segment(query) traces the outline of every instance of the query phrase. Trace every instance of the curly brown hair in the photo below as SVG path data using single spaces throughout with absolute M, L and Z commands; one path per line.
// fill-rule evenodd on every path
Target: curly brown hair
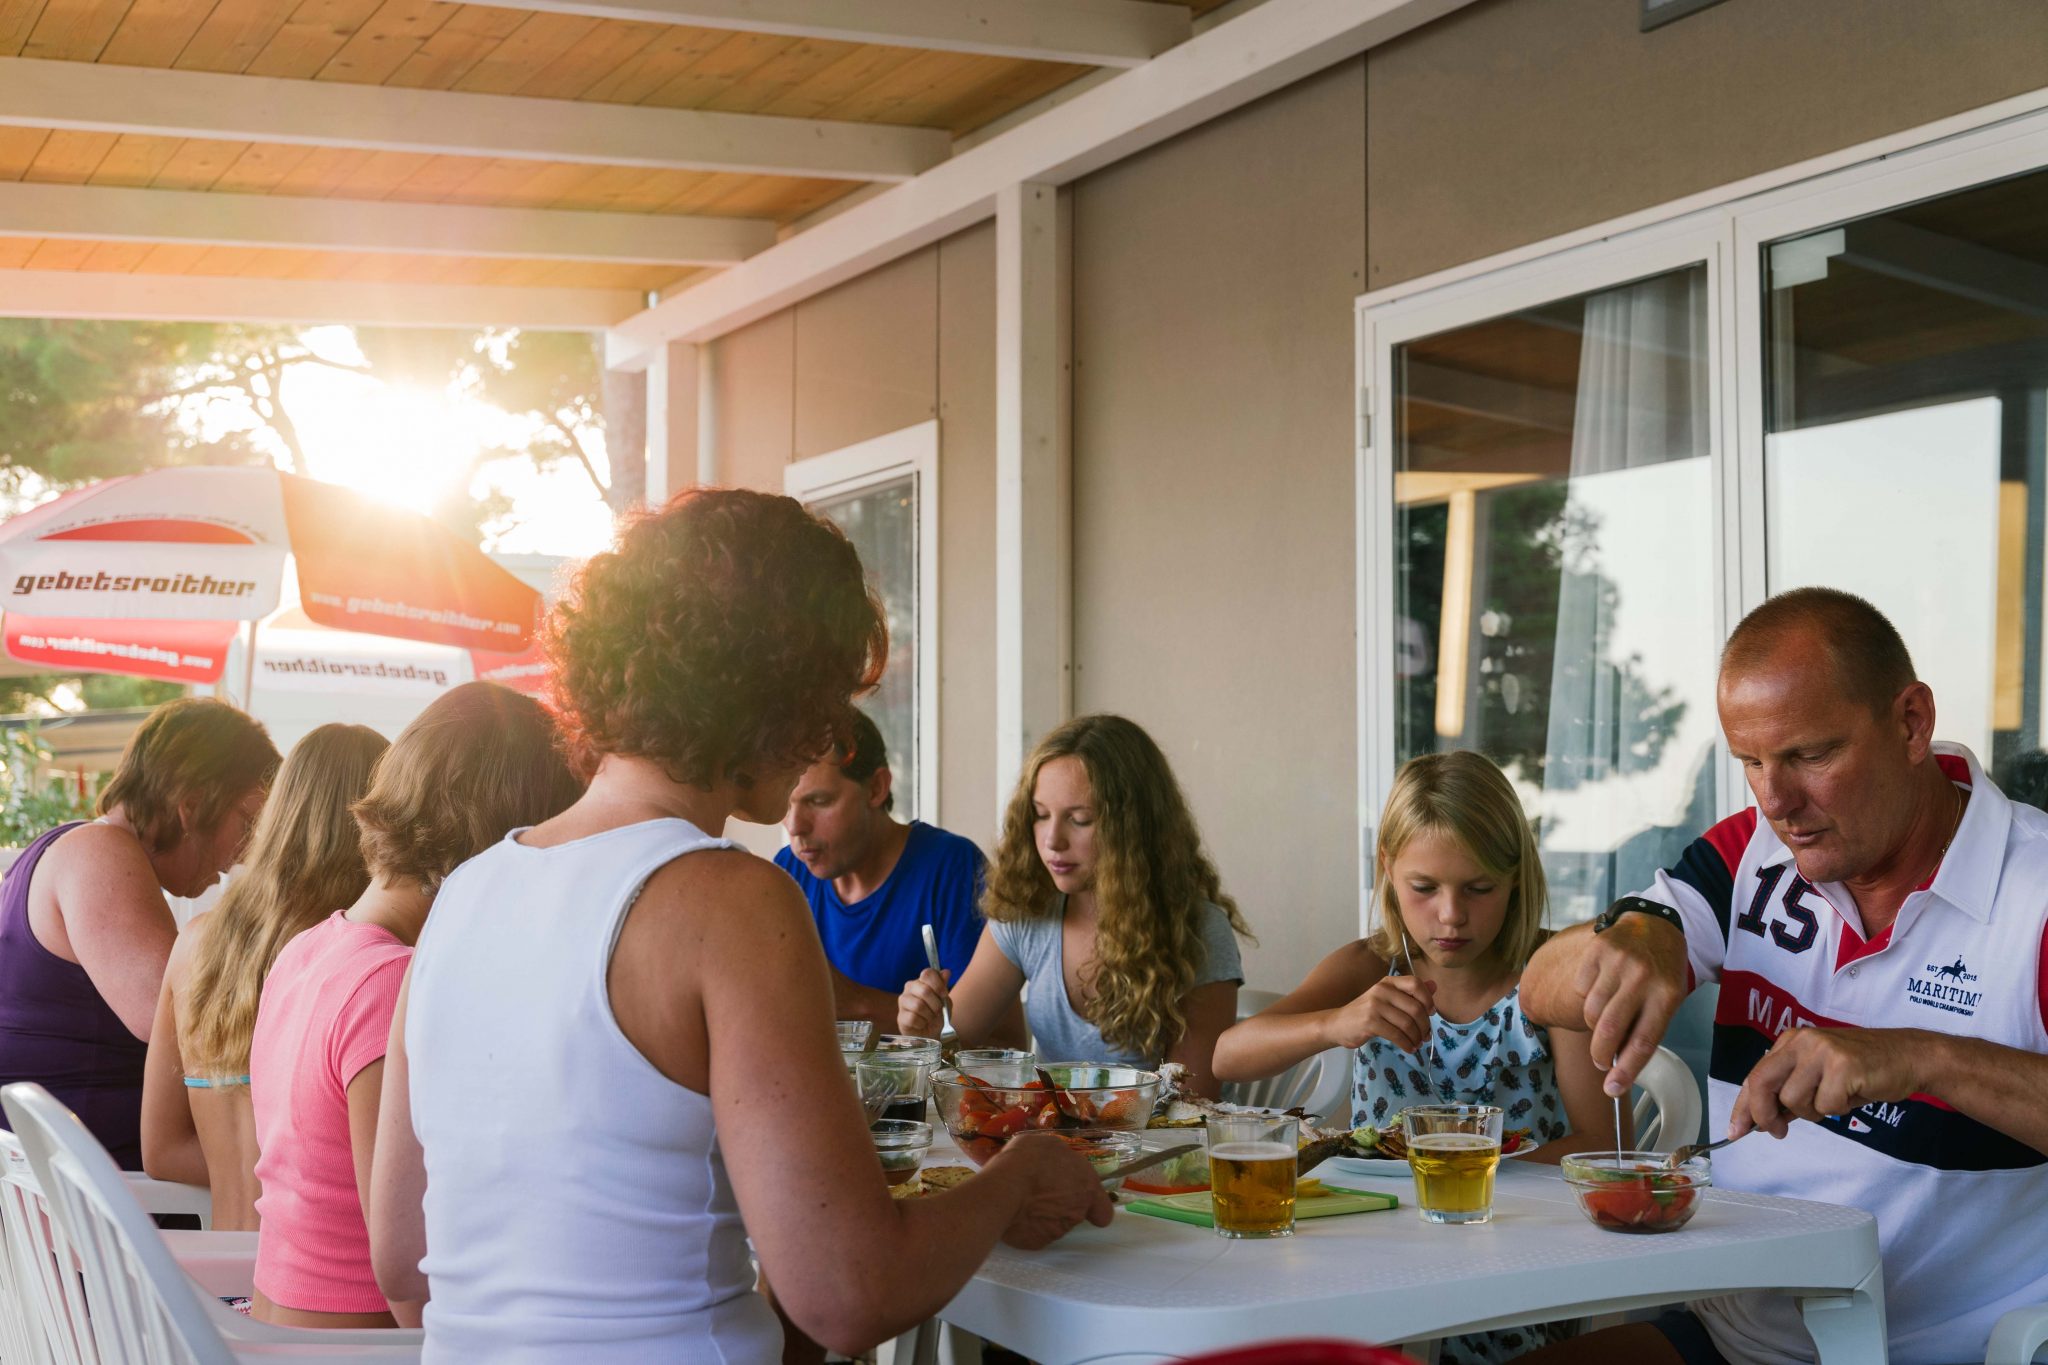
M 1058 915 L 1059 894 L 1036 849 L 1034 808 L 1038 774 L 1047 762 L 1069 756 L 1080 759 L 1094 793 L 1097 863 L 1094 885 L 1100 913 L 1094 963 L 1086 976 L 1096 998 L 1085 1013 L 1110 1045 L 1149 1058 L 1165 1057 L 1187 1028 L 1182 1003 L 1205 959 L 1201 925 L 1205 902 L 1221 908 L 1237 935 L 1250 939 L 1250 931 L 1203 848 L 1192 812 L 1164 754 L 1143 728 L 1118 715 L 1092 715 L 1070 720 L 1047 735 L 1027 760 L 1007 809 L 1000 841 L 988 874 L 982 909 L 987 920 L 1009 922 Z
M 875 686 L 887 660 L 887 631 L 881 605 L 866 583 L 858 556 L 843 533 L 790 498 L 748 490 L 697 487 L 627 521 L 613 551 L 591 557 L 543 630 L 565 732 L 588 764 L 606 753 L 656 760 L 674 781 L 702 788 L 728 780 L 745 789 L 763 774 L 802 768 L 849 742 L 853 731 L 852 697 Z
M 472 682 L 456 687 L 430 704 L 404 729 L 376 764 L 367 793 L 353 806 L 364 859 L 372 875 L 392 881 L 414 881 L 433 895 L 450 872 L 517 828 L 537 824 L 563 811 L 582 794 L 583 783 L 575 776 L 561 751 L 553 716 L 533 698 L 494 683 Z

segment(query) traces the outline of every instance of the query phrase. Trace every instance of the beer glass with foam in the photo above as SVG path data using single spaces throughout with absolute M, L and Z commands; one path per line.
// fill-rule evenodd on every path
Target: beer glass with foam
M 1298 1153 L 1299 1120 L 1284 1116 L 1237 1114 L 1209 1116 L 1207 1124 L 1214 1230 L 1226 1238 L 1252 1239 L 1286 1237 L 1293 1235 Z
M 1454 1104 L 1412 1107 L 1403 1112 L 1402 1119 L 1421 1219 L 1437 1223 L 1483 1223 L 1491 1220 L 1494 1183 L 1501 1152 L 1502 1110 L 1493 1105 Z

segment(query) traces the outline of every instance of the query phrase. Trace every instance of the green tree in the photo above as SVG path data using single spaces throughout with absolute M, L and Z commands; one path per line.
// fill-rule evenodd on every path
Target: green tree
M 286 353 L 284 335 L 274 330 L 178 323 L 63 322 L 44 320 L 0 320 L 0 470 L 18 488 L 24 473 L 60 488 L 165 465 L 269 463 L 244 431 L 203 439 L 180 419 L 180 401 L 207 388 L 236 385 L 274 405 L 274 379 Z

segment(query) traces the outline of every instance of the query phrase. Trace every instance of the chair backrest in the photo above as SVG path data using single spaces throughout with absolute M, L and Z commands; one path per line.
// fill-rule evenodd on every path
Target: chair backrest
M 1326 1053 L 1317 1053 L 1273 1076 L 1250 1082 L 1228 1082 L 1223 1085 L 1221 1098 L 1228 1103 L 1253 1107 L 1288 1109 L 1305 1106 L 1310 1098 L 1321 1088 Z
M 0 1361 L 7 1365 L 96 1365 L 99 1359 L 91 1333 L 77 1261 L 64 1234 L 49 1215 L 48 1204 L 18 1137 L 0 1130 Z
M 211 1321 L 195 1287 L 181 1271 L 158 1230 L 136 1200 L 115 1162 L 81 1122 L 39 1084 L 15 1083 L 0 1090 L 0 1102 L 27 1155 L 58 1228 L 72 1245 L 92 1310 L 91 1329 L 103 1361 L 123 1365 L 236 1365 L 233 1354 Z
M 1349 1341 L 1316 1339 L 1303 1339 L 1246 1346 L 1186 1358 L 1182 1365 L 1413 1365 L 1412 1358 L 1396 1350 Z
M 1701 1093 L 1690 1069 L 1674 1051 L 1660 1046 L 1635 1081 L 1642 1092 L 1632 1109 L 1636 1150 L 1668 1152 L 1697 1140 L 1703 1113 Z
M 1350 1051 L 1334 1049 L 1309 1057 L 1275 1076 L 1252 1082 L 1226 1082 L 1221 1097 L 1225 1102 L 1246 1106 L 1307 1109 L 1329 1124 L 1348 1124 Z M 1278 992 L 1241 987 L 1237 995 L 1237 1016 L 1240 1021 L 1252 1017 L 1283 998 Z

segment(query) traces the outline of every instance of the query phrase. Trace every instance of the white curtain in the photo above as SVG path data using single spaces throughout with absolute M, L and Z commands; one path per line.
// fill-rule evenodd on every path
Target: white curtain
M 1661 611 L 1667 604 L 1627 600 L 1631 568 L 1601 554 L 1600 527 L 1584 495 L 1602 481 L 1627 480 L 1631 471 L 1708 454 L 1705 271 L 1692 268 L 1591 295 L 1586 300 L 1568 489 L 1561 540 L 1564 549 L 1550 693 L 1544 787 L 1546 798 L 1637 769 L 1643 718 L 1623 705 L 1625 660 L 1613 649 L 1614 610 Z M 1588 867 L 1580 888 L 1601 905 L 1630 889 L 1612 884 L 1637 873 L 1608 859 L 1606 868 Z M 1697 517 L 1699 508 L 1644 508 L 1645 513 Z

